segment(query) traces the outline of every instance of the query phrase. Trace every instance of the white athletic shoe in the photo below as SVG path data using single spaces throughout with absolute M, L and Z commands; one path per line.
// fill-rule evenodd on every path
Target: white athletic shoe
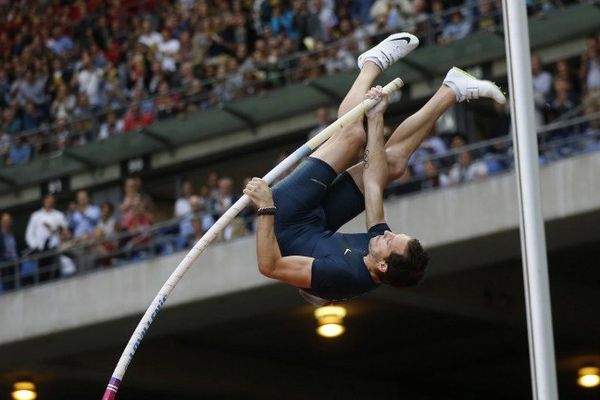
M 402 32 L 390 35 L 379 44 L 363 53 L 359 56 L 357 61 L 359 69 L 361 69 L 365 62 L 370 61 L 376 64 L 382 71 L 386 69 L 391 65 L 411 52 L 419 45 L 419 41 L 417 37 L 409 33 Z
M 506 98 L 499 87 L 490 81 L 478 79 L 459 68 L 453 67 L 447 74 L 443 82 L 443 84 L 447 86 L 453 90 L 456 96 L 457 101 L 460 102 L 467 100 L 476 99 L 483 97 L 490 98 L 501 104 L 506 104 Z

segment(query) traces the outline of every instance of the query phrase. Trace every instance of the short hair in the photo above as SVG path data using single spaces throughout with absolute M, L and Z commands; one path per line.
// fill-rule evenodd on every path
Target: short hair
M 104 201 L 101 205 L 101 207 L 106 207 L 110 210 L 111 214 L 114 212 L 114 206 L 111 202 L 107 201 Z
M 405 254 L 399 254 L 393 251 L 385 261 L 388 267 L 385 273 L 382 274 L 381 281 L 386 284 L 396 287 L 408 287 L 417 285 L 423 278 L 426 266 L 430 258 L 428 254 L 417 239 L 412 239 L 408 242 Z

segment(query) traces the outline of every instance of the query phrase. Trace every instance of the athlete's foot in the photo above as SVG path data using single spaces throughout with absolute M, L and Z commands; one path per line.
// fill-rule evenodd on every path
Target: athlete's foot
M 443 82 L 443 84 L 449 87 L 455 93 L 457 102 L 467 101 L 484 97 L 486 98 L 490 98 L 501 104 L 506 103 L 506 98 L 499 87 L 490 81 L 478 79 L 457 67 L 453 67 L 447 74 Z
M 419 45 L 419 41 L 417 37 L 409 33 L 402 32 L 390 35 L 390 36 L 374 47 L 361 54 L 358 58 L 358 66 L 361 70 L 367 61 L 373 62 L 382 72 L 391 65 L 411 52 Z

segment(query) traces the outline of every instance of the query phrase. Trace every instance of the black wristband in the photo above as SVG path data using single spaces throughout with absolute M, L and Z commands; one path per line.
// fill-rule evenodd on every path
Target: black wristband
M 276 213 L 276 207 L 272 206 L 274 207 L 263 207 L 258 209 L 257 214 L 258 216 L 267 215 L 275 215 Z

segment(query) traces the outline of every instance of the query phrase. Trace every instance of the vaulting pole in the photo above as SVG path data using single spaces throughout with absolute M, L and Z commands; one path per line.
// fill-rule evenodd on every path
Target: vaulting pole
M 153 321 L 164 305 L 169 295 L 195 261 L 207 247 L 239 213 L 251 202 L 247 195 L 243 195 L 240 199 L 229 208 L 201 238 L 184 258 L 177 267 L 160 290 L 143 316 L 136 328 L 120 358 L 101 400 L 113 400 L 116 396 L 124 375 L 135 353 Z M 273 182 L 286 171 L 304 157 L 311 153 L 334 133 L 361 117 L 376 104 L 376 100 L 366 99 L 338 119 L 290 155 L 268 173 L 263 179 L 269 184 Z M 403 87 L 403 80 L 396 78 L 382 89 L 387 95 Z
M 527 22 L 526 1 L 503 0 L 505 39 L 509 83 L 514 149 L 517 177 L 521 242 L 526 303 L 533 400 L 558 400 L 552 321 L 547 260 L 544 225 L 540 193 L 537 137 L 533 118 L 534 114 L 529 34 Z

